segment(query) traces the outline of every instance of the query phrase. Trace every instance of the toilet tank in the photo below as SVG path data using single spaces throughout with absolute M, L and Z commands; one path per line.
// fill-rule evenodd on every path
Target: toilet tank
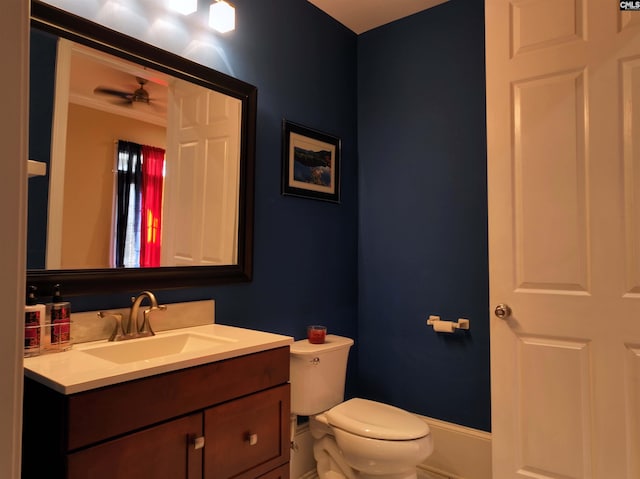
M 321 413 L 344 401 L 344 395 L 347 361 L 350 348 L 354 343 L 353 339 L 332 335 L 327 335 L 324 344 L 313 344 L 306 340 L 296 341 L 290 345 L 290 373 L 291 395 L 291 413 L 302 416 L 308 416 Z

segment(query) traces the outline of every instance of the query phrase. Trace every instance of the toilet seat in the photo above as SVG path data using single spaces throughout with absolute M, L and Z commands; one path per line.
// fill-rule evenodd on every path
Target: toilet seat
M 324 413 L 328 423 L 332 426 L 362 437 L 385 440 L 415 440 L 429 435 L 430 430 L 427 424 L 414 415 L 402 409 L 379 402 L 358 398 L 354 398 L 335 406 Z

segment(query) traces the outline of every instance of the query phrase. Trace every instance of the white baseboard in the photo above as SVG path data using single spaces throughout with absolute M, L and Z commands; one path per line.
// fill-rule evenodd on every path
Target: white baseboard
M 425 462 L 418 467 L 419 471 L 432 474 L 435 479 L 492 479 L 492 463 L 491 434 L 486 432 L 427 417 L 421 417 L 429 425 L 434 442 L 434 452 Z
M 424 463 L 418 466 L 418 479 L 491 479 L 492 472 L 491 465 L 491 434 L 486 432 L 422 416 L 418 416 L 429 425 L 434 442 L 434 452 Z M 313 441 L 307 423 L 296 428 L 294 439 L 297 448 L 291 451 L 291 479 L 317 479 L 312 450 Z

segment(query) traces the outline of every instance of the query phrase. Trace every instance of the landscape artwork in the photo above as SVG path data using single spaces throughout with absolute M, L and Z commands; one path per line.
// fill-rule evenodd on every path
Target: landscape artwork
M 284 120 L 283 125 L 283 140 L 282 191 L 284 195 L 299 196 L 335 202 L 339 202 L 339 179 L 340 139 L 322 132 L 304 127 Z

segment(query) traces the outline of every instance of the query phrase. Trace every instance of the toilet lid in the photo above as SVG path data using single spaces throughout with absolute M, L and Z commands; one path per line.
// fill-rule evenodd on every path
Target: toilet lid
M 409 440 L 421 438 L 430 433 L 429 425 L 411 413 L 393 406 L 369 400 L 358 398 L 353 398 L 338 405 L 327 411 L 325 415 L 330 425 L 360 436 L 374 439 L 393 440 Z

